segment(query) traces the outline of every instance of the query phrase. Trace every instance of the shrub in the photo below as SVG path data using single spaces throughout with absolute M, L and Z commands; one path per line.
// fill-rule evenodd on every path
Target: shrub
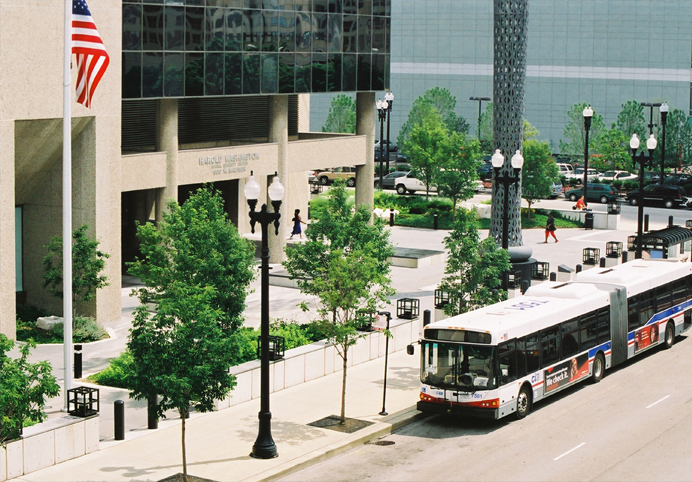
M 101 385 L 109 386 L 126 389 L 129 388 L 126 383 L 126 377 L 131 371 L 130 367 L 133 362 L 133 357 L 129 351 L 125 351 L 118 356 L 118 357 L 110 359 L 110 365 L 105 369 L 88 377 L 87 376 L 87 381 Z
M 101 340 L 101 339 L 108 338 L 108 335 L 104 328 L 98 324 L 96 320 L 90 317 L 84 317 L 78 316 L 74 318 L 73 327 L 73 341 L 76 343 L 84 343 Z M 52 335 L 60 340 L 63 339 L 63 323 L 59 323 L 54 326 Z

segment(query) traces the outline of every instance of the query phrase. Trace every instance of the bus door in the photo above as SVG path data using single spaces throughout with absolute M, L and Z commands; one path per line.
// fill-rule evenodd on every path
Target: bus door
M 627 346 L 628 327 L 627 294 L 625 287 L 615 287 L 610 293 L 610 318 L 612 347 L 611 356 L 611 366 L 615 366 L 627 360 Z

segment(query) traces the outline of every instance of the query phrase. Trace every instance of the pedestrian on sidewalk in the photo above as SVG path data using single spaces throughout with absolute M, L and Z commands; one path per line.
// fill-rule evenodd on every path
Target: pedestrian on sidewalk
M 299 214 L 301 210 L 297 209 L 296 209 L 294 213 L 294 218 L 292 219 L 293 223 L 294 223 L 293 228 L 291 235 L 289 239 L 292 239 L 295 234 L 299 235 L 301 240 L 303 237 L 301 226 L 301 222 L 303 224 L 308 224 L 303 221 L 302 220 Z
M 549 213 L 545 229 L 545 239 L 544 244 L 547 244 L 549 235 L 551 235 L 555 239 L 555 243 L 559 242 L 558 241 L 555 234 L 556 229 L 555 225 L 555 221 L 552 213 Z

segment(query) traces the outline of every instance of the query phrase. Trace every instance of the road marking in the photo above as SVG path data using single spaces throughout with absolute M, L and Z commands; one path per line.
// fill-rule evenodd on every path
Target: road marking
M 556 461 L 569 454 L 580 448 L 586 444 L 584 443 L 582 443 L 570 450 L 557 457 L 554 459 L 552 460 Z
M 654 406 L 670 397 L 670 395 L 668 395 L 646 407 L 646 409 L 648 409 Z

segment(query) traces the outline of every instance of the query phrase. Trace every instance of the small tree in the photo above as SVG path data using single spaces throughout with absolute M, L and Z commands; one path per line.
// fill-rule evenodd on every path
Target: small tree
M 643 111 L 643 107 L 638 101 L 631 100 L 621 105 L 621 110 L 616 121 L 613 123 L 612 127 L 618 129 L 625 136 L 628 141 L 635 132 L 640 139 L 647 139 L 647 123 Z
M 342 182 L 337 181 L 329 192 L 327 205 L 306 233 L 307 243 L 286 247 L 287 260 L 283 263 L 290 275 L 297 279 L 301 292 L 318 298 L 316 327 L 335 347 L 343 362 L 342 388 L 340 422 L 345 423 L 346 386 L 349 350 L 363 335 L 357 332 L 357 327 L 387 301 L 394 292 L 391 287 L 389 258 L 394 252 L 388 238 L 390 233 L 380 224 L 369 224 L 371 214 L 365 206 L 352 211 Z M 300 305 L 305 311 L 310 308 L 305 302 Z
M 475 225 L 476 217 L 474 211 L 460 210 L 458 220 L 454 223 L 454 228 L 445 239 L 445 244 L 448 254 L 444 277 L 440 285 L 440 289 L 448 293 L 450 302 L 444 308 L 445 314 L 452 316 L 474 310 L 507 299 L 507 293 L 501 289 L 503 275 L 510 270 L 509 256 L 506 250 L 498 248 L 494 239 L 488 237 L 481 242 Z
M 665 166 L 673 168 L 679 168 L 692 165 L 692 128 L 685 112 L 679 109 L 671 109 L 667 117 L 666 128 L 666 161 Z M 660 150 L 662 145 L 661 139 L 662 131 L 657 133 L 658 145 L 657 150 Z
M 480 127 L 480 139 L 482 152 L 487 154 L 492 152 L 494 131 L 494 119 L 493 104 L 492 102 L 488 102 L 481 116 Z
M 583 159 L 586 132 L 584 124 L 583 111 L 587 104 L 585 103 L 579 103 L 572 106 L 567 114 L 569 120 L 565 125 L 563 133 L 564 140 L 560 140 L 559 145 L 561 153 L 570 157 L 579 159 Z M 589 133 L 589 151 L 593 153 L 593 147 L 600 134 L 604 130 L 605 126 L 602 116 L 594 112 Z
M 453 132 L 443 140 L 440 147 L 441 157 L 443 168 L 438 172 L 437 179 L 438 188 L 441 195 L 448 197 L 452 200 L 452 220 L 456 220 L 456 209 L 457 201 L 469 199 L 474 194 L 474 185 L 473 181 L 477 179 L 477 171 L 480 155 L 480 142 L 476 140 L 468 140 L 464 134 Z
M 522 171 L 522 197 L 528 202 L 528 215 L 531 216 L 531 205 L 538 200 L 546 198 L 552 193 L 552 184 L 559 179 L 559 174 L 557 165 L 551 157 L 551 151 L 549 143 L 535 140 L 524 141 L 523 148 L 524 163 Z
M 72 256 L 72 284 L 73 318 L 76 313 L 76 303 L 80 300 L 85 302 L 93 299 L 98 289 L 108 286 L 107 276 L 98 274 L 105 268 L 105 260 L 111 256 L 97 249 L 99 242 L 87 236 L 88 225 L 84 225 L 73 231 Z M 63 299 L 63 252 L 62 237 L 58 236 L 51 239 L 47 246 L 48 254 L 44 257 L 42 262 L 45 270 L 43 282 L 43 286 L 48 288 L 51 294 L 58 298 Z
M 28 361 L 30 350 L 36 347 L 34 341 L 20 345 L 20 357 L 15 360 L 6 355 L 14 346 L 14 342 L 0 333 L 0 448 L 8 441 L 16 439 L 21 435 L 23 426 L 26 421 L 41 422 L 46 418 L 44 410 L 46 397 L 55 397 L 59 395 L 60 389 L 52 372 L 51 364 L 47 361 L 32 363 Z
M 436 87 L 427 91 L 421 96 L 414 101 L 409 113 L 407 120 L 400 128 L 398 138 L 398 146 L 404 146 L 408 140 L 414 128 L 422 123 L 428 115 L 428 107 L 432 107 L 439 115 L 446 127 L 449 131 L 467 134 L 469 130 L 469 125 L 463 117 L 458 116 L 454 111 L 457 101 L 456 97 L 447 89 Z
M 425 115 L 420 124 L 414 127 L 408 139 L 404 145 L 404 150 L 410 157 L 411 168 L 414 173 L 426 187 L 426 197 L 429 196 L 430 187 L 434 184 L 442 162 L 441 153 L 442 144 L 448 136 L 448 132 L 440 116 L 433 107 L 427 105 Z
M 332 99 L 327 118 L 322 128 L 322 132 L 347 133 L 355 134 L 356 130 L 356 104 L 350 96 L 344 94 L 340 94 Z
M 597 158 L 603 160 L 600 164 L 597 160 L 593 167 L 599 169 L 626 170 L 631 164 L 631 156 L 628 151 L 629 147 L 629 139 L 623 132 L 616 128 L 604 129 L 596 141 L 596 151 L 601 155 Z
M 158 228 L 149 223 L 138 228 L 142 257 L 130 264 L 130 273 L 141 278 L 146 287 L 135 291 L 142 305 L 136 310 L 128 344 L 133 359 L 132 372 L 125 378 L 134 399 L 148 399 L 155 395 L 161 395 L 161 401 L 155 409 L 157 417 L 163 416 L 167 409 L 177 409 L 182 419 L 182 446 L 183 474 L 187 481 L 187 467 L 185 441 L 185 419 L 192 405 L 200 412 L 213 411 L 213 402 L 228 395 L 235 385 L 235 378 L 227 372 L 239 357 L 237 328 L 241 325 L 247 292 L 254 275 L 254 247 L 251 242 L 240 236 L 223 211 L 223 200 L 207 186 L 191 196 L 181 207 L 173 201 Z M 149 302 L 157 304 L 157 312 L 152 316 L 144 307 Z

